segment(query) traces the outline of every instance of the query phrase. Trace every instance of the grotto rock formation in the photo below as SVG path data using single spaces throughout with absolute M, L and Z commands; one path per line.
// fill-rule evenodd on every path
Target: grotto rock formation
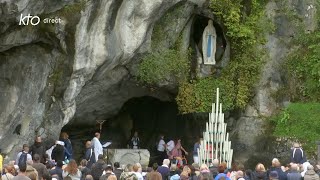
M 0 115 L 1 119 L 0 124 L 0 146 L 5 153 L 12 157 L 20 150 L 23 143 L 32 143 L 36 133 L 42 136 L 50 142 L 58 138 L 61 128 L 71 120 L 76 119 L 78 124 L 91 122 L 95 123 L 95 119 L 111 117 L 119 111 L 124 102 L 133 97 L 148 95 L 164 100 L 171 100 L 175 98 L 165 89 L 151 90 L 138 84 L 132 76 L 134 72 L 133 66 L 138 63 L 138 56 L 148 51 L 150 47 L 152 29 L 156 22 L 170 8 L 183 5 L 189 10 L 184 13 L 191 17 L 194 7 L 201 7 L 204 1 L 192 0 L 187 1 L 177 0 L 170 1 L 160 0 L 151 1 L 147 0 L 131 1 L 114 0 L 104 1 L 38 1 L 34 0 L 12 1 L 0 1 L 0 59 L 1 71 L 0 76 L 1 106 Z M 41 24 L 37 26 L 18 26 L 20 13 L 37 15 L 41 18 L 62 16 L 63 24 Z M 188 22 L 189 18 L 172 28 L 180 30 L 170 38 L 176 39 Z M 82 5 L 81 14 L 71 12 L 76 4 Z M 69 9 L 64 5 L 69 5 Z

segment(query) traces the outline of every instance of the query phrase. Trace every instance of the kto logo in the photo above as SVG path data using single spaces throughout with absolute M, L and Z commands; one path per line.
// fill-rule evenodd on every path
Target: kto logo
M 29 13 L 27 16 L 23 16 L 23 14 L 21 14 L 20 18 L 19 25 L 29 25 L 29 23 L 34 26 L 38 25 L 39 24 L 41 20 L 40 20 L 39 16 L 31 16 Z

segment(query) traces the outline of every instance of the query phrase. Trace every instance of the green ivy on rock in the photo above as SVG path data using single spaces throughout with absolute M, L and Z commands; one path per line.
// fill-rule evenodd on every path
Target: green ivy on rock
M 141 63 L 138 69 L 138 78 L 141 80 L 150 84 L 167 81 L 173 78 L 179 82 L 184 81 L 187 77 L 190 68 L 188 54 L 183 53 L 175 49 L 169 49 L 159 52 L 154 52 L 147 55 L 143 58 Z
M 319 92 L 320 84 L 320 48 L 319 44 L 320 40 L 320 29 L 314 32 L 309 34 L 301 33 L 295 42 L 295 44 L 300 44 L 299 48 L 296 48 L 294 52 L 290 55 L 286 62 L 285 66 L 289 73 L 289 81 L 287 90 L 287 94 L 289 94 L 292 101 L 316 102 L 320 102 L 320 90 Z
M 259 77 L 261 67 L 263 63 L 263 59 L 266 54 L 262 46 L 265 42 L 265 34 L 273 31 L 274 27 L 265 15 L 264 8 L 265 3 L 257 0 L 246 1 L 238 0 L 211 0 L 211 8 L 220 23 L 224 25 L 226 29 L 226 34 L 231 43 L 231 59 L 229 65 L 222 70 L 220 77 L 210 77 L 202 79 L 198 79 L 188 82 L 179 87 L 179 93 L 176 99 L 179 109 L 181 113 L 202 112 L 207 112 L 211 110 L 211 104 L 215 95 L 215 88 L 220 87 L 221 96 L 220 97 L 223 104 L 224 110 L 231 110 L 237 108 L 243 109 L 248 103 L 252 96 L 254 87 Z
M 294 141 L 298 141 L 302 143 L 304 149 L 310 154 L 314 154 L 316 148 L 315 141 L 320 140 L 320 132 L 319 128 L 320 124 L 320 103 L 291 103 L 288 107 L 278 114 L 272 117 L 271 121 L 275 126 L 274 135 L 277 137 L 282 137 L 287 138 Z

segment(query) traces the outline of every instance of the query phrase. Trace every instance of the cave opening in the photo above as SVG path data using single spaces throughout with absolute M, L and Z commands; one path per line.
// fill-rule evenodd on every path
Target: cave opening
M 208 20 L 212 19 L 202 15 L 197 15 L 194 17 L 193 24 L 191 31 L 191 44 L 192 46 L 196 46 L 200 53 L 202 54 L 202 36 L 205 28 L 208 24 Z M 213 20 L 213 25 L 216 31 L 217 36 L 216 49 L 216 61 L 219 62 L 223 56 L 225 49 L 227 45 L 227 42 L 225 38 L 222 26 L 220 24 Z
M 110 141 L 113 143 L 108 147 L 111 149 L 120 149 L 127 148 L 127 145 L 134 131 L 138 131 L 141 142 L 141 148 L 148 149 L 151 154 L 150 164 L 154 161 L 151 158 L 155 156 L 156 148 L 156 144 L 159 134 L 162 133 L 167 137 L 174 139 L 181 138 L 184 147 L 190 152 L 192 152 L 193 145 L 196 140 L 201 134 L 208 116 L 205 114 L 192 114 L 180 115 L 178 109 L 176 102 L 166 101 L 162 101 L 154 97 L 148 96 L 144 96 L 142 97 L 134 97 L 125 102 L 118 114 L 110 118 L 106 118 L 102 126 L 101 137 L 101 141 L 102 143 Z M 74 122 L 63 127 L 62 132 L 67 132 L 74 147 L 74 158 L 78 161 L 80 161 L 84 154 L 85 149 L 84 145 L 85 141 L 92 139 L 95 132 L 99 131 L 99 124 L 97 123 L 88 122 L 88 125 L 77 126 Z M 192 159 L 192 153 L 188 158 Z

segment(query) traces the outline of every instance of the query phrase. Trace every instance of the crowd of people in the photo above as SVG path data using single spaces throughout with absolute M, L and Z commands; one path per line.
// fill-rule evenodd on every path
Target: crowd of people
M 242 166 L 233 163 L 232 167 L 228 168 L 225 162 L 220 163 L 218 159 L 211 160 L 209 164 L 199 163 L 193 152 L 195 162 L 189 163 L 184 159 L 183 154 L 187 155 L 189 153 L 182 147 L 180 139 L 164 141 L 164 136 L 161 135 L 157 145 L 158 154 L 160 159 L 150 167 L 142 167 L 139 163 L 120 165 L 119 161 L 112 164 L 108 164 L 103 155 L 103 149 L 100 140 L 100 133 L 96 133 L 93 139 L 85 143 L 86 150 L 82 160 L 78 163 L 73 159 L 72 146 L 67 133 L 62 133 L 60 138 L 53 146 L 48 149 L 43 145 L 41 137 L 36 137 L 34 144 L 30 147 L 26 144 L 22 145 L 22 150 L 18 153 L 15 160 L 5 164 L 2 166 L 3 159 L 0 154 L 0 168 L 2 176 L 0 176 L 0 180 L 118 180 L 201 180 L 319 180 L 320 166 L 307 161 L 304 153 L 299 144 L 295 143 L 291 153 L 291 163 L 282 166 L 279 160 L 275 158 L 272 160 L 270 168 L 267 169 L 264 164 L 258 163 L 254 169 L 246 169 Z M 136 132 L 132 139 L 132 148 L 139 148 L 139 140 L 138 135 Z M 200 140 L 194 144 L 194 149 L 199 148 Z

